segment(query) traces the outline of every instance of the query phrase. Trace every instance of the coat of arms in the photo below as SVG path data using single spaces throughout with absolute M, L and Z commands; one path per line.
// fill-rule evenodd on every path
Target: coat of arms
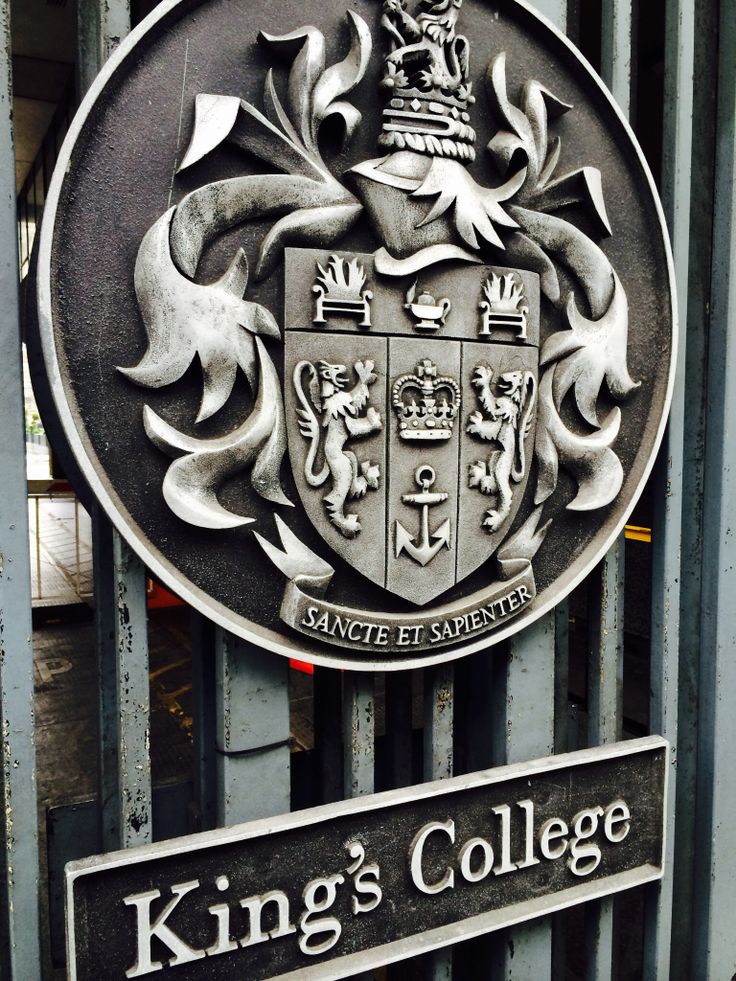
M 600 171 L 586 163 L 569 166 L 561 122 L 576 111 L 543 77 L 508 80 L 506 53 L 497 49 L 484 69 L 485 92 L 471 71 L 471 42 L 463 32 L 463 0 L 383 0 L 373 24 L 348 11 L 349 45 L 336 60 L 319 26 L 294 26 L 288 33 L 272 34 L 261 24 L 260 44 L 272 67 L 264 72 L 261 99 L 201 92 L 181 112 L 193 112 L 193 127 L 171 188 L 186 175 L 190 187 L 153 222 L 140 243 L 134 270 L 135 292 L 149 347 L 138 363 L 117 365 L 128 385 L 161 390 L 201 367 L 201 400 L 196 420 L 184 428 L 146 404 L 141 423 L 150 442 L 171 459 L 159 492 L 181 523 L 204 531 L 224 549 L 233 530 L 248 527 L 248 561 L 282 584 L 281 621 L 313 642 L 381 655 L 448 649 L 496 634 L 535 605 L 535 560 L 560 511 L 604 512 L 620 494 L 628 465 L 617 450 L 623 403 L 635 401 L 638 383 L 627 367 L 629 312 L 626 290 L 601 242 L 612 235 Z M 201 274 L 205 254 L 229 229 L 262 228 L 257 256 L 237 247 L 225 273 L 212 283 Z M 335 171 L 325 150 L 341 127 L 344 146 L 367 125 L 376 129 L 378 155 Z M 206 424 L 229 406 L 240 369 L 251 392 L 237 424 L 215 434 Z M 369 121 L 355 98 L 378 60 L 381 107 Z M 202 160 L 216 170 L 219 154 L 228 165 L 221 179 L 191 187 Z M 284 281 L 280 303 L 261 302 L 258 283 Z M 331 594 L 350 569 L 352 603 L 334 602 Z M 236 482 L 254 507 L 242 509 L 223 490 Z M 479 156 L 493 164 L 496 182 L 476 177 Z M 361 582 L 372 592 L 369 605 L 361 605 Z M 232 175 L 234 154 L 243 161 L 243 173 Z

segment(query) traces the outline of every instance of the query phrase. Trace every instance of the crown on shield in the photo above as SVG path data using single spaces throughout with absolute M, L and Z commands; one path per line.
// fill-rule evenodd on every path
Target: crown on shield
M 452 378 L 445 376 L 437 377 L 437 367 L 430 359 L 425 359 L 417 365 L 415 374 L 403 375 L 396 380 L 392 392 L 392 403 L 399 420 L 399 435 L 403 440 L 420 441 L 437 441 L 451 439 L 454 423 L 459 411 L 461 398 L 459 386 Z
M 409 15 L 402 0 L 384 0 L 381 23 L 390 40 L 391 50 L 385 59 L 381 87 L 388 93 L 379 145 L 392 150 L 408 150 L 470 162 L 475 159 L 475 133 L 470 123 L 469 107 L 475 100 L 471 93 L 472 83 L 469 79 L 469 44 L 467 38 L 455 32 L 462 0 L 420 0 L 416 16 Z

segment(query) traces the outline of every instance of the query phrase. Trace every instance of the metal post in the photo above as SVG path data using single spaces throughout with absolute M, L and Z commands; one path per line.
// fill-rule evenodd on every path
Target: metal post
M 669 977 L 672 940 L 672 914 L 675 850 L 675 813 L 677 789 L 678 697 L 680 643 L 681 530 L 683 521 L 694 523 L 693 515 L 683 512 L 683 441 L 686 389 L 685 369 L 687 337 L 690 236 L 694 46 L 694 0 L 669 0 L 666 7 L 665 44 L 665 85 L 662 192 L 664 209 L 673 245 L 680 327 L 677 368 L 669 423 L 655 472 L 655 510 L 653 532 L 653 565 L 650 729 L 667 737 L 672 744 L 664 880 L 648 889 L 645 937 L 644 977 L 649 980 Z M 684 619 L 697 618 L 697 599 Z
M 152 841 L 152 797 L 150 755 L 150 686 L 148 672 L 148 652 L 145 567 L 118 534 L 113 534 L 113 561 L 117 601 L 116 618 L 116 671 L 115 688 L 117 695 L 117 804 L 120 848 Z
M 589 604 L 588 687 L 588 742 L 591 747 L 618 740 L 621 735 L 624 638 L 624 539 L 621 535 L 601 564 L 595 579 L 595 596 Z M 587 981 L 605 981 L 613 976 L 614 942 L 614 898 L 610 897 L 591 904 L 586 916 Z
M 514 762 L 552 753 L 554 740 L 554 713 L 555 615 L 550 613 L 510 640 L 506 676 L 506 691 L 503 717 L 498 719 L 496 749 L 498 762 Z M 551 942 L 551 919 L 545 918 L 530 924 L 509 930 L 496 952 L 495 973 L 509 980 L 513 977 L 533 977 L 538 981 L 551 978 L 552 961 Z M 567 0 L 536 0 L 536 8 L 564 32 L 567 25 Z
M 664 179 L 665 206 L 672 222 L 676 268 L 680 283 L 681 360 L 673 402 L 672 426 L 676 417 L 684 430 L 682 458 L 681 510 L 679 613 L 679 661 L 676 681 L 678 706 L 674 832 L 668 827 L 668 862 L 677 857 L 677 875 L 670 874 L 663 885 L 671 890 L 671 934 L 678 939 L 671 949 L 671 976 L 674 981 L 686 981 L 694 971 L 691 959 L 692 947 L 697 775 L 698 707 L 701 616 L 700 599 L 703 555 L 704 465 L 705 422 L 708 402 L 706 381 L 708 333 L 704 328 L 710 316 L 711 249 L 713 238 L 713 213 L 715 134 L 713 103 L 717 73 L 717 60 L 713 58 L 713 39 L 718 34 L 718 12 L 716 3 L 696 3 L 692 0 L 672 0 L 667 9 L 665 80 L 666 85 Z M 666 929 L 669 933 L 667 896 L 665 892 L 659 900 Z M 651 924 L 656 927 L 657 919 L 653 914 Z M 688 254 L 693 256 L 687 271 Z M 666 955 L 659 956 L 666 966 Z
M 316 666 L 314 670 L 314 711 L 315 751 L 317 755 L 320 787 L 319 798 L 322 803 L 327 803 L 342 799 L 343 794 L 342 718 L 342 677 L 338 670 Z
M 554 750 L 554 614 L 548 614 L 509 641 L 507 658 L 499 664 L 498 674 L 505 673 L 505 686 L 500 676 L 495 709 L 495 746 L 496 762 L 501 764 L 518 762 L 548 755 Z M 508 979 L 533 978 L 537 981 L 552 980 L 551 919 L 546 917 L 505 932 L 495 952 L 494 976 Z
M 192 609 L 190 614 L 192 649 L 192 678 L 194 705 L 193 710 L 194 776 L 195 830 L 209 830 L 217 826 L 217 785 L 216 720 L 215 643 L 216 631 L 213 623 Z
M 545 16 L 555 24 L 561 31 L 565 32 L 567 28 L 568 4 L 567 0 L 535 0 L 534 6 Z
M 30 566 L 20 344 L 19 278 L 15 192 L 15 163 L 12 104 L 10 0 L 2 0 L 0 7 L 1 44 L 0 49 L 0 180 L 2 184 L 2 211 L 0 215 L 0 292 L 3 314 L 0 332 L 0 720 L 3 736 L 3 815 L 1 824 L 3 844 L 3 868 L 0 877 L 0 973 L 17 979 L 40 977 L 38 898 L 38 843 L 33 702 L 33 675 Z
M 288 812 L 290 805 L 290 763 L 288 685 L 288 660 L 262 650 L 218 628 L 216 644 L 216 701 L 218 826 L 228 826 L 248 820 Z
M 385 674 L 385 737 L 388 786 L 393 788 L 407 786 L 412 782 L 412 671 L 399 671 Z
M 596 572 L 588 608 L 589 628 L 588 699 L 588 742 L 590 746 L 602 745 L 620 738 L 622 730 L 622 707 L 624 640 L 624 593 L 625 539 L 622 533 Z M 601 72 L 624 115 L 629 116 L 631 103 L 632 21 L 632 0 L 602 0 Z M 586 917 L 587 981 L 611 981 L 614 965 L 614 901 L 612 897 L 590 905 Z
M 374 792 L 375 735 L 374 679 L 372 674 L 360 672 L 346 672 L 343 678 L 343 741 L 344 763 L 344 789 L 345 797 L 354 797 Z
M 736 619 L 732 602 L 736 586 L 736 543 L 733 536 L 736 518 L 736 441 L 732 430 L 736 403 L 736 279 L 733 273 L 736 263 L 736 27 L 731 3 L 719 4 L 719 31 L 713 41 L 718 57 L 713 247 L 711 278 L 711 314 L 708 344 L 708 411 L 706 431 L 703 542 L 701 653 L 698 757 L 698 787 L 696 837 L 694 941 L 693 962 L 702 978 L 711 981 L 732 976 L 736 962 L 736 932 L 733 928 L 733 889 L 736 847 L 736 825 L 734 821 L 733 747 L 736 743 L 736 717 L 731 700 L 736 686 Z
M 117 615 L 112 577 L 113 560 L 112 527 L 97 505 L 92 512 L 92 531 L 96 646 L 97 658 L 100 743 L 98 760 L 99 776 L 101 839 L 103 848 L 110 851 L 120 846 L 120 834 L 118 802 L 117 746 L 118 740 L 116 628 Z
M 132 845 L 151 840 L 150 700 L 149 691 L 145 568 L 115 531 L 109 531 L 105 517 L 97 513 L 94 520 L 93 547 L 96 559 L 94 573 L 99 681 L 101 750 L 100 765 L 101 820 L 105 847 Z M 80 91 L 85 91 L 106 59 L 130 28 L 130 0 L 81 0 L 78 10 L 79 72 Z
M 448 664 L 428 669 L 425 673 L 424 708 L 424 744 L 423 773 L 425 781 L 450 778 L 453 773 L 454 688 L 454 664 Z M 452 948 L 447 948 L 430 955 L 427 975 L 428 981 L 452 981 Z

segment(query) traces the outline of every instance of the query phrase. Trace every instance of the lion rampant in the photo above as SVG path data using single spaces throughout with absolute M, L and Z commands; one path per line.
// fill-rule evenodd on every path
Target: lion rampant
M 510 513 L 512 498 L 511 482 L 518 483 L 523 479 L 526 469 L 525 443 L 531 428 L 537 388 L 535 376 L 529 371 L 509 371 L 500 375 L 497 385 L 500 395 L 494 395 L 491 386 L 493 369 L 485 365 L 477 365 L 472 383 L 478 390 L 478 397 L 487 416 L 477 410 L 471 414 L 466 432 L 501 445 L 501 449 L 493 451 L 488 461 L 477 461 L 469 466 L 469 486 L 487 495 L 496 495 L 496 508 L 488 510 L 483 525 L 491 533 L 498 531 Z
M 423 87 L 429 88 L 433 86 L 446 91 L 454 91 L 464 84 L 469 96 L 468 69 L 468 40 L 455 32 L 462 0 L 421 0 L 419 13 L 415 19 L 406 11 L 403 0 L 384 0 L 381 22 L 391 38 L 393 50 L 385 59 L 389 73 L 403 71 L 408 81 L 418 73 Z
M 344 512 L 346 500 L 363 497 L 369 488 L 375 490 L 379 487 L 380 468 L 369 461 L 360 463 L 353 452 L 343 448 L 349 439 L 368 435 L 382 428 L 381 416 L 374 406 L 368 406 L 369 388 L 376 380 L 373 361 L 356 361 L 354 368 L 358 381 L 349 393 L 343 389 L 348 381 L 346 366 L 320 361 L 317 366 L 309 361 L 301 361 L 294 367 L 293 382 L 301 407 L 298 411 L 300 432 L 310 443 L 304 467 L 304 476 L 310 486 L 316 488 L 323 486 L 329 476 L 333 485 L 324 499 L 330 520 L 346 538 L 353 538 L 362 530 L 357 514 Z M 323 428 L 325 432 L 323 445 L 324 463 L 318 474 L 314 469 L 321 441 L 320 434 Z M 303 377 L 305 370 L 308 374 L 309 400 L 304 392 Z M 314 411 L 321 416 L 321 423 Z M 367 407 L 365 415 L 359 415 Z

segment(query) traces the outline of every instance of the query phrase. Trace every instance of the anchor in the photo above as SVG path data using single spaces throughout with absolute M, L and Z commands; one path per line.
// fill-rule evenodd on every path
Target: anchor
M 396 524 L 396 558 L 404 551 L 424 568 L 439 552 L 444 547 L 450 548 L 451 524 L 449 517 L 436 530 L 430 533 L 428 512 L 430 507 L 447 500 L 449 496 L 447 493 L 433 492 L 429 490 L 436 478 L 435 470 L 430 465 L 422 465 L 415 472 L 415 481 L 422 490 L 418 493 L 402 495 L 402 502 L 422 508 L 420 536 L 419 545 L 397 519 Z

